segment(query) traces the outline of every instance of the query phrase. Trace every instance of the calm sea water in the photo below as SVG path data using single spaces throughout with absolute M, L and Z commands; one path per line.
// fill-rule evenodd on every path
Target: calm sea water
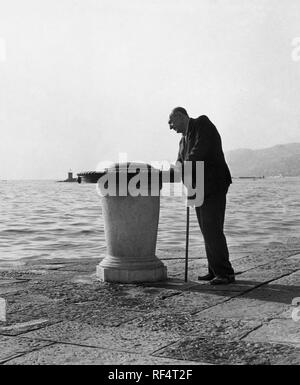
M 0 181 L 0 211 L 1 215 L 0 232 L 0 259 L 12 260 L 26 257 L 35 258 L 80 258 L 97 256 L 105 251 L 105 240 L 102 213 L 99 197 L 94 184 L 58 183 L 51 181 Z M 228 243 L 231 249 L 253 250 L 273 242 L 292 242 L 300 233 L 300 178 L 269 179 L 245 180 L 235 179 L 228 193 L 225 228 Z M 162 196 L 157 248 L 163 250 L 184 250 L 186 210 L 183 198 L 174 196 L 170 197 Z M 194 211 L 191 209 L 190 248 L 195 250 L 204 245 Z

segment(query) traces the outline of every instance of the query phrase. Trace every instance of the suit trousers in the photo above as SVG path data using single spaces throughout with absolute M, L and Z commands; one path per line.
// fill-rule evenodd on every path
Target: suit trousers
M 208 263 L 208 270 L 215 276 L 225 277 L 229 275 L 233 275 L 234 271 L 229 260 L 229 254 L 225 235 L 223 231 L 226 205 L 226 191 L 205 197 L 203 205 L 195 208 L 199 225 L 204 239 L 205 247 Z

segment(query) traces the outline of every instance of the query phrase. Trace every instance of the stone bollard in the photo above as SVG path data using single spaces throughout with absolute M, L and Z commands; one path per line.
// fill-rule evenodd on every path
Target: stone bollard
M 159 218 L 161 181 L 157 178 L 153 182 L 153 175 L 159 176 L 159 170 L 154 169 L 150 166 L 142 163 L 128 163 L 114 165 L 105 172 L 108 176 L 106 186 L 115 182 L 116 195 L 109 193 L 101 197 L 104 221 L 104 225 L 107 248 L 107 253 L 97 267 L 96 276 L 101 281 L 126 283 L 159 281 L 167 279 L 167 269 L 161 261 L 155 256 Z M 135 186 L 139 188 L 140 194 L 134 197 L 129 190 Z M 124 183 L 121 187 L 121 180 L 125 175 L 127 179 L 124 197 Z M 154 183 L 157 194 L 151 197 L 150 193 Z M 102 184 L 100 188 L 102 195 L 106 184 Z M 133 178 L 141 180 L 135 184 Z

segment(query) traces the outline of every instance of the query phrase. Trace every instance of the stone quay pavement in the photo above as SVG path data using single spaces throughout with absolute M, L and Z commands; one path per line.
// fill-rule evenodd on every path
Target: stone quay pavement
M 224 286 L 212 286 L 207 283 L 197 281 L 197 275 L 206 273 L 206 261 L 203 249 L 200 253 L 191 252 L 189 263 L 189 281 L 184 283 L 184 252 L 159 250 L 157 254 L 168 268 L 168 281 L 159 283 L 127 284 L 103 283 L 96 280 L 95 271 L 100 258 L 66 259 L 23 259 L 16 261 L 0 261 L 0 295 L 1 299 L 0 324 L 0 363 L 5 365 L 20 364 L 97 364 L 101 365 L 140 364 L 160 365 L 241 364 L 300 364 L 300 240 L 285 244 L 273 243 L 260 250 L 249 252 L 236 250 L 231 252 L 231 259 L 237 274 L 237 283 Z

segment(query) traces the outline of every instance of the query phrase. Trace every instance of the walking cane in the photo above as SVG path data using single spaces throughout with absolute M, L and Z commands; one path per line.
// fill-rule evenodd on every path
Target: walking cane
M 189 237 L 189 211 L 190 207 L 188 206 L 187 205 L 186 218 L 186 240 L 185 257 L 185 282 L 187 282 L 188 276 L 188 255 Z

